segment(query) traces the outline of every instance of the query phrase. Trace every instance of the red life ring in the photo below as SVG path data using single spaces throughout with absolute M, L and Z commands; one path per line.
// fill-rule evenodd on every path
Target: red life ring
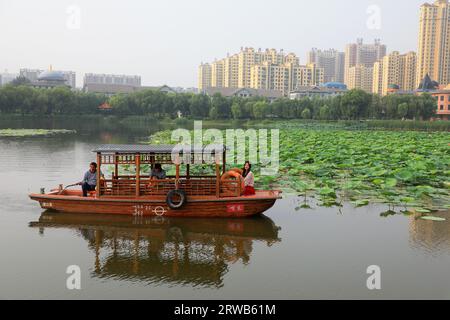
M 242 176 L 242 170 L 238 169 L 231 169 L 221 176 L 221 181 L 230 180 L 230 178 L 234 178 L 239 181 L 239 182 L 241 185 L 241 193 L 244 191 L 245 187 L 245 182 L 243 177 Z

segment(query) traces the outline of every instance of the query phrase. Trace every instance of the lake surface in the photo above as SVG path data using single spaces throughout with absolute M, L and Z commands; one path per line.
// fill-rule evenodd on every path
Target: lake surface
M 36 203 L 29 200 L 27 194 L 45 187 L 47 191 L 61 183 L 65 185 L 81 180 L 89 162 L 96 159 L 91 151 L 98 143 L 127 143 L 141 141 L 151 132 L 161 128 L 152 126 L 140 132 L 116 131 L 101 127 L 93 128 L 74 121 L 63 124 L 48 121 L 38 124 L 43 128 L 79 129 L 78 134 L 71 136 L 58 136 L 47 138 L 0 138 L 0 299 L 54 298 L 59 299 L 295 299 L 386 299 L 401 298 L 424 299 L 450 299 L 450 213 L 446 212 L 435 214 L 448 219 L 444 222 L 424 221 L 412 216 L 397 215 L 385 217 L 379 215 L 388 210 L 388 206 L 374 205 L 357 209 L 348 204 L 341 208 L 299 209 L 304 199 L 289 195 L 279 202 L 262 217 L 254 219 L 184 219 L 116 217 L 57 214 L 43 211 Z M 70 291 L 66 287 L 66 268 L 72 264 L 81 267 L 81 290 Z M 381 269 L 381 290 L 367 290 L 367 267 L 377 264 Z M 37 128 L 36 121 L 5 123 L 0 122 L 0 128 L 21 127 Z

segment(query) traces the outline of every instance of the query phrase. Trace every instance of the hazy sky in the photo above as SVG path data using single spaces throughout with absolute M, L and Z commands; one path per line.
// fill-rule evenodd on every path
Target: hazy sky
M 81 86 L 83 74 L 88 72 L 97 73 L 136 74 L 142 76 L 143 85 L 197 86 L 197 68 L 200 62 L 208 62 L 238 51 L 241 46 L 252 46 L 256 48 L 275 48 L 298 54 L 302 64 L 306 62 L 306 53 L 311 47 L 344 49 L 345 44 L 354 42 L 359 36 L 372 43 L 374 38 L 380 38 L 388 47 L 389 52 L 395 50 L 402 51 L 417 50 L 417 40 L 419 7 L 425 0 L 278 0 L 274 1 L 256 0 L 229 0 L 225 1 L 207 0 L 166 0 L 162 1 L 144 0 L 119 1 L 115 0 L 0 0 L 0 71 L 18 72 L 21 67 L 47 69 L 50 64 L 57 70 L 72 70 L 77 72 L 77 83 Z

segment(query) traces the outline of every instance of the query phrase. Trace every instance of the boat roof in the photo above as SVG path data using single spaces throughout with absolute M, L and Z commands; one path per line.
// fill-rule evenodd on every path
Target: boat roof
M 216 150 L 221 150 L 221 152 L 225 152 L 227 149 L 227 147 L 223 145 L 211 145 L 198 147 L 196 146 L 183 146 L 181 149 L 180 145 L 147 145 L 139 144 L 141 145 L 111 144 L 104 144 L 96 147 L 91 151 L 98 153 L 108 153 L 129 154 L 142 153 L 163 154 L 167 154 L 171 153 L 175 150 L 184 151 L 189 151 L 193 153 L 201 153 L 208 152 L 210 153 Z

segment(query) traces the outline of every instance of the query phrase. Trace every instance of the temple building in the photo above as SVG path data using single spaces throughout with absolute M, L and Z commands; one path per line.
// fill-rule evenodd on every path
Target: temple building
M 426 74 L 426 75 L 420 83 L 418 88 L 417 91 L 420 92 L 426 92 L 435 91 L 435 90 L 439 89 L 439 83 L 435 81 L 432 80 L 428 74 Z
M 38 76 L 36 81 L 31 81 L 30 85 L 34 87 L 43 88 L 65 87 L 69 88 L 71 87 L 67 82 L 66 76 L 65 76 L 63 72 L 57 71 L 53 71 L 51 67 L 48 71 L 44 71 Z

